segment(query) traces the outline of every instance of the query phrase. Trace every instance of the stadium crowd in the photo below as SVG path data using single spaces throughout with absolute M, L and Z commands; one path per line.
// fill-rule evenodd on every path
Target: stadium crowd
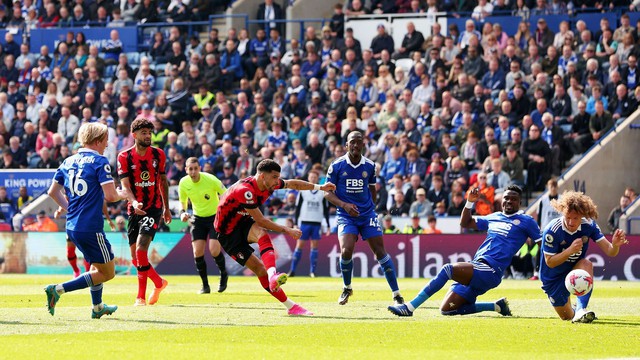
M 567 13 L 583 7 L 606 9 L 612 7 L 635 8 L 629 1 L 491 1 L 372 1 L 372 12 L 358 0 L 336 5 L 330 23 L 322 28 L 307 27 L 302 40 L 283 38 L 282 24 L 268 21 L 283 18 L 283 8 L 269 0 L 260 6 L 255 17 L 265 22 L 253 35 L 246 29 L 230 29 L 223 36 L 213 27 L 207 36 L 187 36 L 179 25 L 154 33 L 146 53 L 125 53 L 116 27 L 129 23 L 202 20 L 214 10 L 210 1 L 104 1 L 98 0 L 50 1 L 17 0 L 0 5 L 0 24 L 27 32 L 28 28 L 88 25 L 114 27 L 102 48 L 88 44 L 81 29 L 74 28 L 53 50 L 43 45 L 37 53 L 30 52 L 27 36 L 19 46 L 10 31 L 5 35 L 0 56 L 0 131 L 1 169 L 30 168 L 54 168 L 78 149 L 77 130 L 83 122 L 101 121 L 109 126 L 110 142 L 105 154 L 115 169 L 117 154 L 134 144 L 129 125 L 138 116 L 154 121 L 153 145 L 166 151 L 171 186 L 185 175 L 185 159 L 198 156 L 202 170 L 216 175 L 228 186 L 253 172 L 260 159 L 273 158 L 282 166 L 282 178 L 306 178 L 311 169 L 323 174 L 332 160 L 345 154 L 344 142 L 351 131 L 365 134 L 366 156 L 379 164 L 377 212 L 394 216 L 460 216 L 468 188 L 478 186 L 481 194 L 475 212 L 483 215 L 499 209 L 501 192 L 510 184 L 520 184 L 533 191 L 543 190 L 548 179 L 560 173 L 565 162 L 584 151 L 637 108 L 640 86 L 637 58 L 640 51 L 640 20 L 635 29 L 626 14 L 613 24 L 603 17 L 598 31 L 591 32 L 583 21 L 561 23 L 558 29 L 550 29 L 543 17 L 530 29 L 528 15 Z M 409 21 L 401 44 L 396 44 L 383 23 L 376 26 L 377 35 L 370 44 L 362 44 L 344 24 L 344 17 L 368 13 L 434 12 L 471 13 L 462 30 L 454 24 L 445 29 L 435 22 L 427 37 Z M 507 11 L 522 17 L 516 34 L 505 34 L 500 24 L 483 20 L 494 11 Z M 293 215 L 296 196 L 284 194 L 268 203 L 268 214 Z M 114 217 L 125 211 L 123 206 L 111 209 Z

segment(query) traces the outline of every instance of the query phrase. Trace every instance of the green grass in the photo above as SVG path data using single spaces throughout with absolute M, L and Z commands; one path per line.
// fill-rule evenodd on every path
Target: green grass
M 506 281 L 480 299 L 488 302 L 507 295 L 514 316 L 509 318 L 490 313 L 451 317 L 440 316 L 438 306 L 445 293 L 444 289 L 429 300 L 410 318 L 398 318 L 385 311 L 391 297 L 384 279 L 354 279 L 354 295 L 346 306 L 339 306 L 336 301 L 341 289 L 341 279 L 294 277 L 284 287 L 289 296 L 315 313 L 313 318 L 289 318 L 283 307 L 260 287 L 255 278 L 232 277 L 224 294 L 196 295 L 200 281 L 196 276 L 168 277 L 170 284 L 156 306 L 132 307 L 137 287 L 135 277 L 119 277 L 105 285 L 104 299 L 106 303 L 120 305 L 116 314 L 97 320 L 90 319 L 90 297 L 87 291 L 64 294 L 57 306 L 55 317 L 50 316 L 45 307 L 44 285 L 67 280 L 63 277 L 4 275 L 0 277 L 0 359 L 85 357 L 96 359 L 107 357 L 117 359 L 195 359 L 203 358 L 233 359 L 339 359 L 392 358 L 417 359 L 462 358 L 519 359 L 636 357 L 640 355 L 640 283 L 620 282 L 597 282 L 590 306 L 600 319 L 592 324 L 573 324 L 559 320 L 536 281 Z M 400 284 L 406 299 L 413 297 L 427 281 L 423 279 L 401 279 Z M 213 286 L 218 278 L 210 277 Z

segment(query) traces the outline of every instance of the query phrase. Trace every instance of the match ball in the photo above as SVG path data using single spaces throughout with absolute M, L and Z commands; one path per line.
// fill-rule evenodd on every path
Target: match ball
M 592 290 L 593 286 L 593 279 L 591 275 L 586 271 L 581 269 L 575 269 L 568 273 L 565 279 L 565 285 L 568 291 L 573 295 L 578 296 L 582 296 L 588 294 Z

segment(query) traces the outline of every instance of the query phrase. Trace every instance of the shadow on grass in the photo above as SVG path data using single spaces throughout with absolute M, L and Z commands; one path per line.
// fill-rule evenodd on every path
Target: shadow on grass
M 151 324 L 174 325 L 181 325 L 183 326 L 188 325 L 204 327 L 219 327 L 223 326 L 230 327 L 267 327 L 270 325 L 250 324 L 232 324 L 210 323 L 200 323 L 182 322 L 178 322 L 162 320 L 155 320 L 133 319 L 121 319 L 113 318 L 107 320 L 114 321 L 132 323 L 146 323 Z
M 43 324 L 41 323 L 33 323 L 17 321 L 0 321 L 0 325 L 29 325 L 40 326 Z
M 168 307 L 192 308 L 197 308 L 220 309 L 234 309 L 257 310 L 284 310 L 284 307 L 259 307 L 237 306 L 230 306 L 227 304 L 195 304 L 191 305 L 183 304 L 173 304 Z

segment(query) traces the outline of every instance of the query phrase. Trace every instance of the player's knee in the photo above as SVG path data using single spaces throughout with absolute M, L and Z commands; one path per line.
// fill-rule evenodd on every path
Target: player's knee
M 351 259 L 353 254 L 353 249 L 344 247 L 341 250 L 341 258 L 347 260 Z

